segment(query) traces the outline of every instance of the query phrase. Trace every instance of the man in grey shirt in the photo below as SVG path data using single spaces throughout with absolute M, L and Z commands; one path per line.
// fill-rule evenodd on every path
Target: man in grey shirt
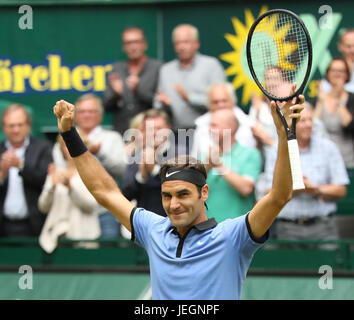
M 163 65 L 160 71 L 157 93 L 154 100 L 154 108 L 163 108 L 172 115 L 173 124 L 175 129 L 184 128 L 193 128 L 195 119 L 207 111 L 207 87 L 212 84 L 226 81 L 226 77 L 222 65 L 216 58 L 204 55 L 198 52 L 200 45 L 198 31 L 193 25 L 183 24 L 174 28 L 172 35 L 172 39 L 177 58 Z
M 113 65 L 113 70 L 109 75 L 107 87 L 103 97 L 104 107 L 106 111 L 110 111 L 115 113 L 114 129 L 123 135 L 125 131 L 129 128 L 129 121 L 137 114 L 148 109 L 152 108 L 152 103 L 157 86 L 158 76 L 159 70 L 162 64 L 160 61 L 147 57 L 145 53 L 147 49 L 147 43 L 142 29 L 135 27 L 131 27 L 124 30 L 122 34 L 123 50 L 127 56 L 127 60 L 118 62 Z

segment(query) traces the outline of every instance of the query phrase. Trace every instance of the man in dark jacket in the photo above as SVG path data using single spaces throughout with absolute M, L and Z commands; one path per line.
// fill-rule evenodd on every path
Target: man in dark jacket
M 105 110 L 111 112 L 115 113 L 114 129 L 123 135 L 125 131 L 129 128 L 129 122 L 135 115 L 152 107 L 152 101 L 156 91 L 159 71 L 162 64 L 160 61 L 147 57 L 145 53 L 147 49 L 147 42 L 143 30 L 136 27 L 125 28 L 122 34 L 122 40 L 123 50 L 127 56 L 127 60 L 121 61 L 114 64 L 112 72 L 109 75 L 107 87 L 103 97 Z
M 30 136 L 31 124 L 31 118 L 27 110 L 21 104 L 11 104 L 4 111 L 2 117 L 2 126 L 7 139 L 0 144 L 0 236 L 4 237 L 9 236 L 38 236 L 44 223 L 45 216 L 39 212 L 37 204 L 47 173 L 47 169 L 50 162 L 52 162 L 52 149 L 50 143 L 44 140 L 36 139 Z

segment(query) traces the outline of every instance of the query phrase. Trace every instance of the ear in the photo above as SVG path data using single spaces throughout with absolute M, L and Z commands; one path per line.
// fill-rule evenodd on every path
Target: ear
M 201 197 L 204 202 L 208 199 L 209 191 L 209 187 L 206 183 L 202 188 L 201 193 Z

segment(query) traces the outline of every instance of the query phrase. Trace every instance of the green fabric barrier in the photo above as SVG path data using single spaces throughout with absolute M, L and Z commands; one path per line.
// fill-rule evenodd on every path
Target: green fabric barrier
M 0 274 L 0 299 L 11 300 L 17 299 L 24 300 L 89 300 L 93 299 L 100 300 L 130 300 L 141 299 L 150 287 L 150 278 L 148 274 L 112 273 L 103 273 L 99 274 L 87 273 L 39 273 L 33 270 L 32 289 L 21 289 L 23 283 L 28 286 L 29 282 L 25 278 L 20 277 L 28 277 L 28 273 L 4 272 Z
M 320 289 L 319 282 L 322 274 L 319 274 L 318 277 L 286 277 L 280 276 L 276 277 L 264 276 L 250 276 L 246 278 L 241 297 L 242 300 L 322 300 L 352 300 L 354 297 L 354 278 L 333 278 L 333 289 Z
M 27 275 L 14 272 L 6 272 L 0 273 L 0 282 L 1 286 L 0 295 L 0 299 L 13 300 L 13 299 L 30 300 L 131 300 L 140 300 L 144 298 L 149 298 L 150 280 L 149 274 L 116 273 L 40 273 L 33 271 L 33 289 L 21 289 L 19 284 L 22 278 Z M 321 289 L 319 285 L 321 274 L 317 277 L 263 276 L 247 276 L 241 296 L 241 300 L 342 300 L 353 299 L 354 295 L 354 278 L 333 278 L 333 289 Z

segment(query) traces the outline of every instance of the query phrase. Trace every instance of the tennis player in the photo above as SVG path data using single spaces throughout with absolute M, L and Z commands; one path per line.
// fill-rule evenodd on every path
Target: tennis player
M 88 189 L 100 204 L 107 208 L 132 234 L 132 240 L 145 248 L 149 258 L 153 299 L 173 299 L 194 300 L 207 299 L 220 300 L 239 299 L 245 277 L 254 253 L 268 239 L 268 229 L 284 205 L 290 200 L 292 192 L 292 184 L 286 134 L 282 123 L 275 109 L 275 102 L 271 103 L 272 116 L 277 130 L 279 147 L 272 188 L 270 192 L 258 202 L 252 210 L 242 216 L 217 223 L 213 218 L 208 219 L 205 209 L 205 203 L 208 198 L 209 188 L 206 182 L 206 172 L 203 164 L 188 156 L 181 156 L 163 165 L 160 171 L 162 196 L 162 201 L 167 217 L 163 217 L 141 208 L 136 208 L 125 198 L 112 178 L 87 150 L 74 128 L 74 120 L 75 106 L 61 99 L 53 108 L 58 120 L 58 126 L 81 177 Z M 290 126 L 292 118 L 299 119 L 304 97 L 300 95 L 300 104 L 294 105 L 290 100 L 281 108 Z

